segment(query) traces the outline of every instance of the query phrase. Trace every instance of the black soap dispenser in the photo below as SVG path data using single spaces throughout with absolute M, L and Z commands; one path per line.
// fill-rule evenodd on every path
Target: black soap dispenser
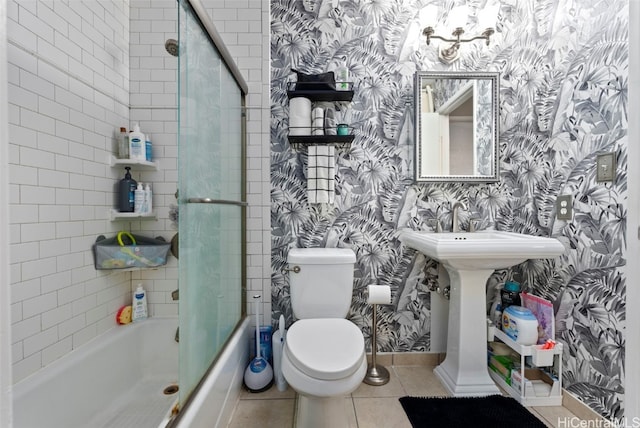
M 134 212 L 134 193 L 137 187 L 137 183 L 131 176 L 130 171 L 131 167 L 125 167 L 126 171 L 125 177 L 119 182 L 118 195 L 118 208 L 119 212 Z

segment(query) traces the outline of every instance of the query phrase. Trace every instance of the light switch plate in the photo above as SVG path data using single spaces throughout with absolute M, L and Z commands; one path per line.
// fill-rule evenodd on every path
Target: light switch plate
M 562 220 L 572 220 L 572 195 L 563 195 L 557 197 L 556 202 L 556 215 L 557 219 Z
M 596 165 L 597 169 L 596 180 L 598 182 L 605 182 L 609 181 L 613 182 L 615 178 L 616 168 L 616 161 L 615 152 L 610 152 L 612 153 L 607 153 L 598 155 Z

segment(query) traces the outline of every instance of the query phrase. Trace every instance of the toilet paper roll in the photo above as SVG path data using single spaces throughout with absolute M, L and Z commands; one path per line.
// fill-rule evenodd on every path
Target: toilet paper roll
M 290 117 L 289 120 L 289 135 L 311 135 L 311 122 L 310 117 L 301 118 L 299 117 Z
M 391 304 L 391 291 L 389 286 L 385 285 L 368 285 L 368 304 Z
M 303 97 L 297 97 L 290 99 L 289 106 L 290 104 L 290 115 L 295 115 L 297 114 L 310 116 L 311 112 L 311 100 L 307 98 Z
M 311 101 L 309 98 L 299 97 L 289 99 L 289 135 L 311 135 Z
M 295 97 L 290 100 L 289 128 L 289 135 L 311 135 L 311 102 L 308 98 L 300 97 Z

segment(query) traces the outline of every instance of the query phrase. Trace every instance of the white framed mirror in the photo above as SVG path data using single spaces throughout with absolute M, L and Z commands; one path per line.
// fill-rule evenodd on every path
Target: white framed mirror
M 498 105 L 498 92 L 499 72 L 434 72 L 418 71 L 415 75 L 415 117 L 416 131 L 415 165 L 416 171 L 415 178 L 417 182 L 499 182 Z

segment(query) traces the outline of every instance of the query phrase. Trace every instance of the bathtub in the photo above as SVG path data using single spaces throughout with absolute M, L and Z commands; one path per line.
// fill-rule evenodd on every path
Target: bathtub
M 115 327 L 13 386 L 13 428 L 133 427 L 141 428 L 158 426 L 179 396 L 175 391 L 178 378 L 178 343 L 173 339 L 178 322 L 177 318 L 151 318 L 141 322 Z

